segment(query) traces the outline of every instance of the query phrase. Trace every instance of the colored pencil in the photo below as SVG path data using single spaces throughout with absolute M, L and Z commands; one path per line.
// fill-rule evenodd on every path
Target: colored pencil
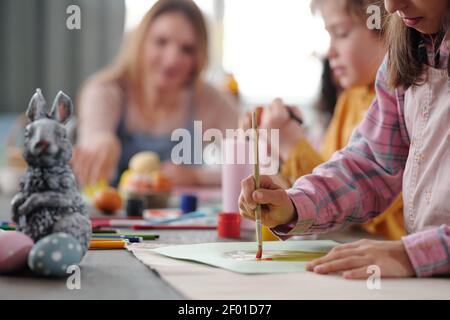
M 15 226 L 7 225 L 0 225 L 0 229 L 6 231 L 15 231 L 16 229 L 16 227 Z
M 217 229 L 217 226 L 213 226 L 193 225 L 137 225 L 132 227 L 133 230 L 213 230 Z
M 115 219 L 100 219 L 92 220 L 91 222 L 94 228 L 107 227 L 112 228 L 110 227 L 123 228 L 127 228 L 131 227 L 135 225 L 146 225 L 150 224 L 148 222 L 144 220 L 128 219 L 117 219 L 113 218 Z
M 290 118 L 295 121 L 300 125 L 303 125 L 303 120 L 296 115 L 295 114 L 289 106 L 286 106 L 286 108 Z
M 115 241 L 126 240 L 131 243 L 139 243 L 143 241 L 143 238 L 141 237 L 136 237 L 118 236 L 93 236 L 91 239 L 91 241 L 99 241 L 108 240 Z
M 164 225 L 175 222 L 188 220 L 191 219 L 195 219 L 204 217 L 207 215 L 203 212 L 199 211 L 195 211 L 190 213 L 179 216 L 179 217 L 163 219 L 152 221 L 148 221 L 140 219 L 115 219 L 117 218 L 109 219 L 102 218 L 96 219 L 92 219 L 92 225 L 97 228 L 102 227 L 109 227 L 128 228 L 134 226 L 141 225 L 145 226 L 146 225 L 159 225 L 164 224 Z
M 100 240 L 105 239 L 112 240 L 116 239 L 117 240 L 124 239 L 122 240 L 127 240 L 130 242 L 142 242 L 144 238 L 135 236 L 116 235 L 111 236 L 99 235 L 93 235 L 91 239 L 92 240 Z
M 93 234 L 117 234 L 117 230 L 113 229 L 94 229 L 92 230 Z
M 89 249 L 123 249 L 127 246 L 127 241 L 125 240 L 103 240 L 101 241 L 90 241 Z
M 192 211 L 194 212 L 187 213 L 182 215 L 178 217 L 172 218 L 162 219 L 149 222 L 149 224 L 155 225 L 168 224 L 174 222 L 182 221 L 199 218 L 204 217 L 207 215 L 203 212 L 199 211 Z
M 159 238 L 159 235 L 155 234 L 112 234 L 108 234 L 104 233 L 106 234 L 93 234 L 92 237 L 95 238 L 107 238 L 109 237 L 114 238 L 118 238 L 137 237 L 141 238 L 144 240 L 154 240 Z

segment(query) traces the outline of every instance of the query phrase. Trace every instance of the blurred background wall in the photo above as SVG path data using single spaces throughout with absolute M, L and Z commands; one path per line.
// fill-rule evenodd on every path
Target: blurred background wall
M 35 88 L 40 87 L 43 91 L 50 104 L 57 91 L 61 89 L 73 97 L 82 81 L 89 75 L 107 64 L 115 55 L 121 44 L 125 18 L 125 4 L 123 0 L 0 0 L 0 112 L 19 112 L 24 111 Z M 81 30 L 69 30 L 66 25 L 66 20 L 71 15 L 66 13 L 66 8 L 71 5 L 78 5 L 81 10 Z
M 73 96 L 82 82 L 88 76 L 109 63 L 118 52 L 124 33 L 133 29 L 156 0 L 0 0 L 0 112 L 24 110 L 34 88 L 41 87 L 48 98 L 53 97 L 60 88 Z M 307 106 L 315 96 L 321 70 L 320 56 L 324 54 L 328 45 L 328 37 L 319 18 L 312 15 L 309 9 L 309 1 L 289 0 L 195 0 L 203 12 L 208 22 L 210 42 L 210 62 L 206 75 L 207 80 L 218 83 L 222 80 L 224 74 L 232 73 L 238 80 L 243 104 L 266 103 L 278 95 L 291 102 Z M 66 8 L 71 5 L 78 5 L 81 10 L 81 30 L 68 30 L 66 26 Z
M 25 111 L 31 96 L 37 87 L 41 88 L 49 104 L 59 90 L 63 90 L 76 100 L 78 90 L 86 78 L 111 62 L 119 51 L 124 34 L 134 29 L 156 0 L 0 0 L 0 167 L 5 161 L 5 140 L 17 115 Z M 230 74 L 238 83 L 241 112 L 250 107 L 261 104 L 266 105 L 276 97 L 283 97 L 288 104 L 301 106 L 307 126 L 315 121 L 315 115 L 311 107 L 317 96 L 322 68 L 321 57 L 325 54 L 329 39 L 320 19 L 311 14 L 308 0 L 194 0 L 203 12 L 209 28 L 209 64 L 204 78 L 219 87 L 225 88 Z M 66 11 L 70 5 L 78 5 L 81 11 L 81 30 L 68 30 L 66 21 L 70 15 Z

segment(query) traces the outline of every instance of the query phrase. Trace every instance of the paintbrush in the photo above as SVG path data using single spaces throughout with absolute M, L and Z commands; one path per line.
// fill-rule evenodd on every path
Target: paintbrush
M 255 160 L 254 167 L 254 172 L 255 190 L 260 189 L 260 185 L 259 162 L 259 153 L 258 142 L 259 138 L 258 133 L 258 128 L 256 116 L 256 112 L 253 112 L 252 119 L 252 126 L 254 137 L 254 162 Z M 257 246 L 258 246 L 256 256 L 257 259 L 261 259 L 262 255 L 262 235 L 261 212 L 261 205 L 257 204 L 255 211 L 256 228 L 256 232 Z

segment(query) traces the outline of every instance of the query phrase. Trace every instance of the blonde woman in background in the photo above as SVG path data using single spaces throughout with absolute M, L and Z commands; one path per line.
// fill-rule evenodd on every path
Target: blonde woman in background
M 103 179 L 117 182 L 119 176 L 127 168 L 130 158 L 138 152 L 150 150 L 156 152 L 162 161 L 162 173 L 176 185 L 208 185 L 220 183 L 220 175 L 218 171 L 200 166 L 176 165 L 170 161 L 172 149 L 178 142 L 171 141 L 171 133 L 178 128 L 186 128 L 194 137 L 194 120 L 202 121 L 203 131 L 213 127 L 223 131 L 237 126 L 237 114 L 231 101 L 201 79 L 201 74 L 207 62 L 207 32 L 205 22 L 200 10 L 192 0 L 159 0 L 145 16 L 137 29 L 125 44 L 116 62 L 104 70 L 92 76 L 82 88 L 79 99 L 79 117 L 78 142 L 74 150 L 73 165 L 78 181 L 83 185 L 89 185 Z

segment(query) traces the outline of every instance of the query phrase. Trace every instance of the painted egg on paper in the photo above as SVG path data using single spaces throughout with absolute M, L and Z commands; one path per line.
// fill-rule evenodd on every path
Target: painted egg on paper
M 28 257 L 28 266 L 34 273 L 45 276 L 52 277 L 61 277 L 67 275 L 67 270 L 70 265 L 78 265 L 82 258 L 82 249 L 78 241 L 72 236 L 65 233 L 56 233 L 45 237 L 38 241 L 32 249 Z

